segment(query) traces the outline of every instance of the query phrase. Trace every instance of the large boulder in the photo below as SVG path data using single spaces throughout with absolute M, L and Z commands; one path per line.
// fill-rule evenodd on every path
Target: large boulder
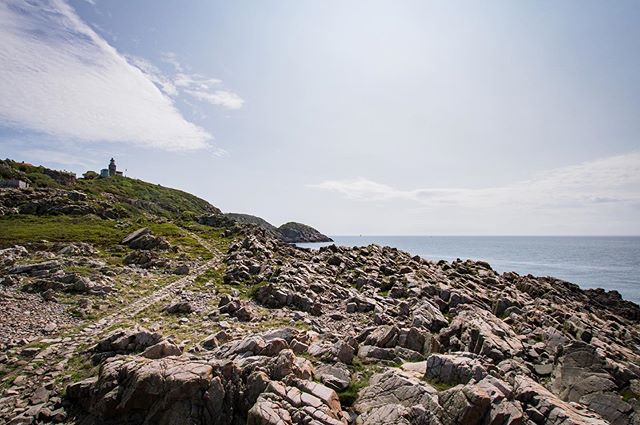
M 392 368 L 372 376 L 367 387 L 361 390 L 353 406 L 354 411 L 359 414 L 358 423 L 363 425 L 384 424 L 409 424 L 412 413 L 412 406 L 425 406 L 431 412 L 436 412 L 436 416 L 440 413 L 440 408 L 437 402 L 437 391 L 426 383 L 399 369 Z
M 448 327 L 442 330 L 439 336 L 439 340 L 442 346 L 454 350 L 462 350 L 487 356 L 496 362 L 523 354 L 524 348 L 522 343 L 509 325 L 486 310 L 475 307 L 471 307 L 459 313 Z M 462 345 L 458 347 L 452 346 L 452 339 L 454 335 Z
M 559 396 L 562 400 L 580 403 L 598 413 L 605 419 L 614 424 L 628 424 L 630 415 L 633 411 L 633 406 L 624 400 L 618 392 L 618 387 L 613 376 L 607 372 L 607 360 L 594 346 L 580 342 L 574 342 L 562 348 L 563 353 L 553 370 L 551 390 Z M 621 384 L 626 385 L 627 381 Z
M 129 246 L 130 248 L 142 250 L 153 250 L 158 249 L 163 250 L 171 248 L 171 245 L 162 237 L 152 235 L 151 230 L 145 227 L 137 230 L 127 235 L 121 242 L 121 244 Z
M 136 327 L 128 329 L 117 329 L 101 340 L 96 344 L 92 350 L 94 363 L 98 363 L 103 360 L 118 354 L 139 353 L 156 344 L 162 340 L 162 335 L 158 333 L 150 331 L 141 327 Z
M 288 381 L 288 385 L 284 383 L 275 381 L 270 383 L 266 389 L 258 398 L 254 406 L 248 411 L 247 425 L 288 425 L 308 423 L 321 425 L 346 425 L 348 422 L 346 413 L 342 411 L 338 397 L 335 391 L 321 384 L 299 379 L 293 378 Z
M 458 354 L 432 354 L 427 358 L 426 369 L 424 378 L 428 380 L 449 385 L 465 384 L 472 380 L 479 381 L 486 377 L 488 373 L 481 360 L 475 356 L 464 353 Z
M 233 361 L 212 358 L 192 359 L 185 356 L 152 359 L 136 356 L 120 356 L 109 359 L 100 367 L 99 376 L 68 386 L 66 394 L 69 400 L 81 409 L 88 423 L 150 423 L 164 425 L 183 423 L 198 424 L 286 424 L 309 423 L 312 419 L 324 424 L 343 425 L 347 422 L 336 393 L 325 386 L 311 381 L 295 365 L 298 359 L 288 350 L 272 358 L 260 356 Z
M 514 396 L 523 406 L 528 416 L 536 423 L 543 423 L 551 425 L 605 425 L 610 423 L 593 412 L 574 404 L 563 401 L 541 385 L 537 383 L 530 378 L 522 375 L 519 375 L 514 378 Z

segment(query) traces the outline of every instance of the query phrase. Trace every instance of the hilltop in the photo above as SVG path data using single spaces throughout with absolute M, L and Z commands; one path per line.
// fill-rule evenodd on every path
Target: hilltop
M 18 224 L 31 220 L 32 223 L 63 223 L 71 217 L 89 217 L 83 221 L 96 223 L 98 219 L 124 219 L 151 220 L 164 219 L 169 221 L 189 222 L 196 221 L 198 217 L 223 215 L 221 210 L 208 202 L 189 193 L 136 179 L 120 176 L 101 178 L 97 176 L 76 179 L 73 174 L 19 162 L 8 160 L 0 160 L 0 179 L 21 179 L 30 185 L 30 190 L 5 190 L 0 193 L 0 217 L 15 217 L 9 221 L 0 221 L 0 229 L 5 229 L 4 238 L 0 237 L 0 243 L 20 241 L 11 239 L 12 234 L 25 230 Z M 270 231 L 288 243 L 305 242 L 330 241 L 330 239 L 309 226 L 296 223 L 295 229 L 305 229 L 301 231 L 291 231 L 290 223 L 278 229 L 258 217 L 239 214 L 226 214 L 230 218 L 243 224 L 255 224 Z
M 640 419 L 640 307 L 612 291 L 580 289 L 577 285 L 550 277 L 499 273 L 484 261 L 431 261 L 393 248 L 374 245 L 350 248 L 328 245 L 317 250 L 303 249 L 286 242 L 286 238 L 312 235 L 309 227 L 291 222 L 277 228 L 258 217 L 224 213 L 209 203 L 187 193 L 120 176 L 80 179 L 27 164 L 4 161 L 0 164 L 1 177 L 28 181 L 32 188 L 0 190 L 0 284 L 0 423 L 137 424 L 301 424 L 344 425 L 403 424 L 428 425 L 637 424 Z
M 247 214 L 235 213 L 225 213 L 226 216 L 240 223 L 247 224 L 253 224 L 263 229 L 272 236 L 289 243 L 308 242 L 332 242 L 333 240 L 312 227 L 301 223 L 293 222 L 288 222 L 278 227 L 271 224 L 265 220 L 259 217 Z

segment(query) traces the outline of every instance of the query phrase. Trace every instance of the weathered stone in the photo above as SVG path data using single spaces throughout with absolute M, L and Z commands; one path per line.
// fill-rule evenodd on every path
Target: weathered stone
M 157 359 L 169 356 L 178 356 L 182 354 L 182 352 L 178 346 L 171 342 L 166 340 L 163 340 L 158 343 L 147 348 L 140 356 L 145 357 L 151 359 Z
M 489 374 L 479 359 L 468 356 L 463 353 L 450 355 L 442 354 L 432 354 L 427 358 L 425 379 L 447 384 L 451 385 L 466 384 L 472 379 L 479 381 Z

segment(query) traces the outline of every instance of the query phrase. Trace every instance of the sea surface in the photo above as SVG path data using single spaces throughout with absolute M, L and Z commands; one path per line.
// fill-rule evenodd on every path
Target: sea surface
M 488 261 L 497 272 L 515 271 L 520 274 L 530 274 L 538 276 L 551 276 L 577 284 L 584 289 L 602 287 L 607 290 L 618 290 L 624 298 L 640 304 L 640 237 L 555 237 L 477 236 L 473 237 L 461 236 L 332 236 L 336 244 L 342 246 L 364 246 L 372 243 L 394 247 L 431 260 L 441 260 L 452 261 L 458 258 Z M 305 243 L 298 246 L 310 248 L 318 248 L 329 243 Z

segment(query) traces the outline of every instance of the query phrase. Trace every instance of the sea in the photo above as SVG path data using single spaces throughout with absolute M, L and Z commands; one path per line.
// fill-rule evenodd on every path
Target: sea
M 450 262 L 459 258 L 487 261 L 498 272 L 514 271 L 520 274 L 531 274 L 537 276 L 551 276 L 574 283 L 585 289 L 599 287 L 608 290 L 617 290 L 622 294 L 623 298 L 640 304 L 640 237 L 614 237 L 524 236 L 331 236 L 336 245 L 349 247 L 375 244 L 394 247 L 430 260 L 445 260 Z M 297 246 L 315 249 L 331 243 L 304 243 Z

